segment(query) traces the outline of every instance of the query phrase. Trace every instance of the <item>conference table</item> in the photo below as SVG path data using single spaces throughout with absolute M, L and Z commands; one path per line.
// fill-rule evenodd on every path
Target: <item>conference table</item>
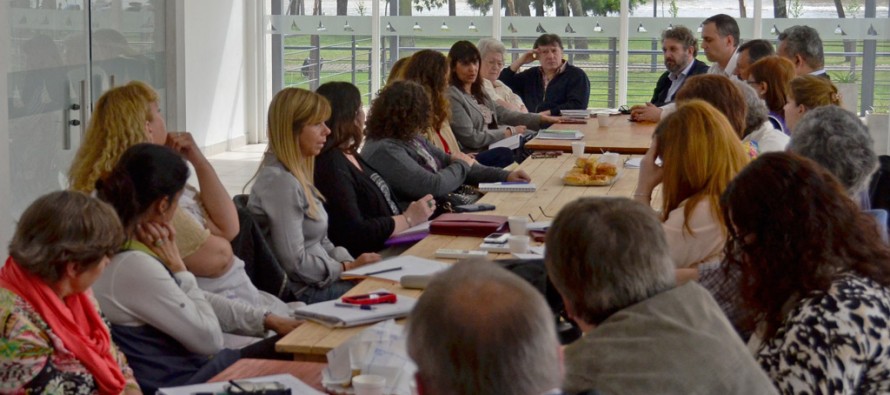
M 493 204 L 497 209 L 482 214 L 510 216 L 521 215 L 535 221 L 550 221 L 563 206 L 578 198 L 588 196 L 613 196 L 630 197 L 636 187 L 639 169 L 622 168 L 620 175 L 611 186 L 594 186 L 584 187 L 563 185 L 562 176 L 574 166 L 575 158 L 570 154 L 563 154 L 554 158 L 529 158 L 517 167 L 527 172 L 537 187 L 536 192 L 488 192 L 478 202 Z M 326 353 L 368 327 L 364 326 L 349 328 L 331 328 L 312 322 L 307 322 L 276 342 L 276 351 L 294 354 L 295 360 L 304 361 L 326 362 Z M 483 238 L 461 236 L 429 235 L 407 250 L 403 254 L 453 263 L 458 260 L 435 258 L 436 249 L 443 248 L 477 250 Z M 346 294 L 353 295 L 366 293 L 383 288 L 397 294 L 417 298 L 423 291 L 403 288 L 397 283 L 378 279 L 369 278 L 362 281 Z M 511 254 L 497 254 L 489 253 L 487 259 L 508 258 Z M 624 155 L 621 160 L 626 160 L 630 156 Z M 653 201 L 658 201 L 657 192 Z
M 628 115 L 613 115 L 609 117 L 611 123 L 606 127 L 600 126 L 597 118 L 588 118 L 586 124 L 554 124 L 548 129 L 557 130 L 577 130 L 583 133 L 586 144 L 585 153 L 592 153 L 613 152 L 621 154 L 644 154 L 650 145 L 651 137 L 656 127 L 656 123 L 642 122 L 631 122 Z M 525 147 L 531 150 L 538 150 L 571 152 L 571 142 L 578 140 L 556 140 L 535 138 L 525 143 Z

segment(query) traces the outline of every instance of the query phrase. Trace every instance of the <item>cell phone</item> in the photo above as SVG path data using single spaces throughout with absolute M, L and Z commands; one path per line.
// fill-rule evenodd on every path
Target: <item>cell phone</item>
M 492 233 L 484 238 L 483 240 L 485 243 L 489 243 L 502 244 L 507 243 L 510 235 L 509 233 Z
M 465 205 L 459 205 L 454 207 L 454 211 L 458 213 L 467 212 L 475 212 L 495 210 L 495 206 L 490 204 L 467 204 Z

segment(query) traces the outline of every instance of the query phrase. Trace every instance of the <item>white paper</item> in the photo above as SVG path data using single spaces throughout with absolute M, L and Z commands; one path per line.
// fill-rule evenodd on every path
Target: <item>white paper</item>
M 552 222 L 553 221 L 535 221 L 537 222 L 532 222 L 527 224 L 526 226 L 527 230 L 532 231 L 542 231 L 546 230 L 551 226 Z
M 421 223 L 405 230 L 393 236 L 395 237 L 427 231 L 428 232 L 431 221 L 427 221 L 422 223 Z
M 543 130 L 538 133 L 537 138 L 539 139 L 562 140 L 581 140 L 584 136 L 584 134 L 577 130 Z
M 625 161 L 624 166 L 625 168 L 634 169 L 640 168 L 641 164 L 642 157 L 638 157 L 640 158 L 632 158 Z
M 335 306 L 342 301 L 338 299 L 317 303 L 296 309 L 292 314 L 298 318 L 308 319 L 330 327 L 349 327 L 373 323 L 390 319 L 401 318 L 408 315 L 416 303 L 417 299 L 398 294 L 396 303 L 383 303 L 373 305 L 373 310 L 364 310 L 356 308 Z M 372 292 L 388 292 L 386 289 L 380 289 Z
M 343 276 L 366 276 L 370 273 L 396 268 L 400 269 L 383 273 L 369 275 L 372 277 L 384 279 L 397 282 L 405 275 L 430 275 L 446 269 L 450 266 L 445 263 L 409 255 L 401 255 L 349 271 L 343 272 Z
M 492 149 L 500 147 L 505 147 L 511 149 L 517 149 L 520 145 L 520 140 L 521 136 L 520 134 L 516 134 L 493 143 L 489 144 L 489 149 Z
M 545 255 L 545 245 L 542 245 L 538 246 L 533 246 L 528 249 L 532 253 L 537 254 L 541 256 Z
M 354 370 L 358 370 L 363 374 L 374 374 L 386 377 L 387 384 L 384 394 L 411 395 L 410 384 L 417 369 L 413 362 L 408 358 L 403 327 L 391 319 L 377 324 L 368 328 L 331 351 L 327 352 L 328 366 L 323 370 L 322 381 L 326 388 L 334 388 L 348 382 Z
M 320 395 L 324 394 L 314 389 L 295 377 L 289 374 L 278 374 L 244 379 L 240 379 L 237 381 L 262 382 L 277 382 L 284 385 L 291 390 L 293 394 Z M 162 395 L 191 395 L 198 392 L 213 393 L 223 393 L 225 387 L 229 385 L 227 381 L 214 383 L 198 384 L 185 386 L 162 388 L 158 389 L 157 394 Z
M 517 259 L 524 260 L 541 259 L 542 257 L 541 255 L 528 253 L 513 253 L 511 254 L 517 258 Z

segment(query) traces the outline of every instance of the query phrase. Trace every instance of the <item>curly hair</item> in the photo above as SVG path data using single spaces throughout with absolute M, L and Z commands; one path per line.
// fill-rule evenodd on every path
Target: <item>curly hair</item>
M 323 153 L 335 147 L 351 154 L 357 153 L 363 141 L 363 128 L 356 124 L 356 116 L 362 109 L 361 93 L 356 86 L 348 82 L 335 81 L 326 83 L 317 88 L 316 93 L 326 98 L 331 105 L 331 116 L 325 122 L 331 132 L 322 150 Z
M 404 141 L 408 141 L 419 135 L 422 130 L 430 126 L 431 111 L 429 100 L 423 87 L 413 81 L 397 81 L 383 89 L 372 103 L 366 126 L 368 138 L 377 139 L 391 138 Z
M 132 81 L 126 85 L 114 88 L 104 93 L 97 102 L 81 146 L 76 154 L 68 173 L 70 188 L 88 193 L 94 190 L 96 181 L 110 173 L 120 157 L 129 147 L 139 143 L 149 142 L 145 124 L 153 120 L 150 104 L 158 101 L 158 94 L 144 82 Z
M 465 40 L 454 43 L 449 51 L 448 56 L 449 66 L 450 70 L 449 75 L 450 85 L 457 87 L 462 91 L 464 82 L 460 80 L 457 74 L 457 64 L 471 64 L 475 63 L 477 67 L 481 65 L 481 56 L 479 51 L 473 44 Z M 486 95 L 483 89 L 482 80 L 477 73 L 477 78 L 471 84 L 470 92 L 476 100 L 478 104 L 484 104 Z
M 747 107 L 743 93 L 725 75 L 711 74 L 690 76 L 676 94 L 675 99 L 678 104 L 694 99 L 700 99 L 706 101 L 722 113 L 730 123 L 736 134 L 741 140 L 746 129 L 746 123 Z
M 424 88 L 431 104 L 432 118 L 431 127 L 438 128 L 451 118 L 451 108 L 446 91 L 448 87 L 447 77 L 448 69 L 448 62 L 446 56 L 439 52 L 432 50 L 421 50 L 410 57 L 408 63 L 404 68 L 401 76 L 403 80 L 416 82 Z
M 783 307 L 792 298 L 802 298 L 816 291 L 827 291 L 838 276 L 851 271 L 872 279 L 885 286 L 890 285 L 890 250 L 881 239 L 874 220 L 850 199 L 834 176 L 814 162 L 792 153 L 776 152 L 762 155 L 739 173 L 720 197 L 724 221 L 731 224 L 724 252 L 727 260 L 726 270 L 741 270 L 740 294 L 743 304 L 753 313 L 743 325 L 752 330 L 760 321 L 766 324 L 765 340 L 770 339 L 784 320 Z
M 749 80 L 759 83 L 765 83 L 767 86 L 763 98 L 770 110 L 775 112 L 782 113 L 791 91 L 790 84 L 791 80 L 795 78 L 795 72 L 793 64 L 787 59 L 777 56 L 768 56 L 753 63 L 748 70 L 749 74 Z

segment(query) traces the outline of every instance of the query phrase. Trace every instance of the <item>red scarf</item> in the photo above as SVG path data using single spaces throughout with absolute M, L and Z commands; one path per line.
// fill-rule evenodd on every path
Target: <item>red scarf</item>
M 100 394 L 120 394 L 124 389 L 126 382 L 120 367 L 111 354 L 111 342 L 109 333 L 95 306 L 90 300 L 91 290 L 67 296 L 64 301 L 40 278 L 23 270 L 10 256 L 0 271 L 0 286 L 13 292 L 30 304 L 62 342 L 87 369 L 93 376 Z

